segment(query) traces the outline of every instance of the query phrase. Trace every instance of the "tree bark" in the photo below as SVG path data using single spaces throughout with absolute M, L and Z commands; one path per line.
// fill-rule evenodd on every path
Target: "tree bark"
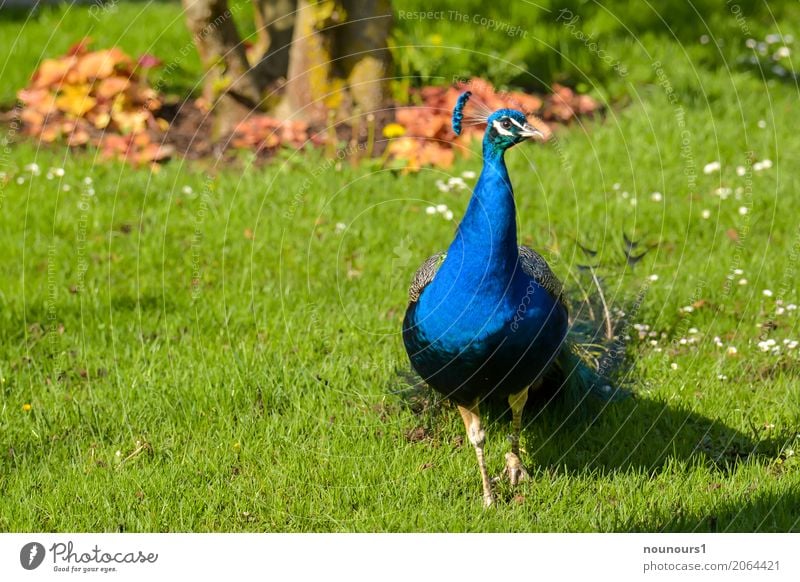
M 252 73 L 231 12 L 227 4 L 227 0 L 183 0 L 187 23 L 206 72 L 204 82 L 204 97 L 213 109 L 214 114 L 213 139 L 218 139 L 230 133 L 238 123 L 259 106 L 264 85 L 262 79 Z
M 266 84 L 282 78 L 286 78 L 289 66 L 289 57 L 295 22 L 296 0 L 254 0 L 254 17 L 258 38 L 254 53 L 260 57 L 253 68 L 254 74 L 264 79 Z
M 388 96 L 388 77 L 391 61 L 387 40 L 392 20 L 389 0 L 299 0 L 290 59 L 285 99 L 279 110 L 281 115 L 310 120 L 324 119 L 329 109 L 337 109 L 338 120 L 347 117 L 356 106 L 364 114 L 382 108 Z

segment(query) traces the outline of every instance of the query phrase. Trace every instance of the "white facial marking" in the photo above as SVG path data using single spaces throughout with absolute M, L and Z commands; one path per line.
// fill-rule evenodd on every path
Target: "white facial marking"
M 510 131 L 502 127 L 502 126 L 499 120 L 494 120 L 493 122 L 493 126 L 498 133 L 505 136 L 514 136 L 513 132 Z M 506 119 L 508 118 L 503 118 Z
M 524 126 L 517 121 L 513 118 L 509 117 L 508 119 L 515 125 L 519 128 L 519 129 L 524 130 Z

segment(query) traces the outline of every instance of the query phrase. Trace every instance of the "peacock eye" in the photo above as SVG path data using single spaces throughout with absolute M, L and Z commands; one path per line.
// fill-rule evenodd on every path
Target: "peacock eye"
M 502 127 L 505 129 L 510 129 L 512 125 L 511 121 L 508 119 L 504 119 L 501 123 Z

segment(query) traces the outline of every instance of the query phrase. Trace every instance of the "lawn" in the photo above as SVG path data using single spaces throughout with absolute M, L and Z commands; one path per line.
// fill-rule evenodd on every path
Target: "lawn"
M 0 160 L 0 281 L 0 531 L 800 531 L 800 355 L 798 190 L 797 84 L 791 79 L 698 56 L 712 49 L 698 40 L 632 47 L 636 39 L 609 45 L 608 50 L 651 72 L 650 82 L 617 81 L 627 98 L 610 103 L 605 115 L 558 131 L 553 142 L 519 146 L 506 157 L 517 197 L 520 238 L 541 251 L 571 290 L 580 265 L 587 261 L 575 241 L 599 249 L 607 296 L 632 316 L 628 385 L 637 396 L 567 422 L 558 410 L 528 411 L 523 434 L 524 459 L 532 478 L 514 491 L 501 484 L 497 506 L 482 510 L 478 471 L 457 410 L 410 389 L 402 373 L 409 368 L 399 333 L 408 282 L 419 262 L 447 245 L 468 202 L 470 189 L 441 192 L 435 182 L 480 169 L 480 157 L 459 158 L 453 168 L 405 175 L 326 159 L 322 153 L 286 151 L 270 163 L 172 160 L 154 171 L 99 160 L 95 151 L 70 151 L 20 140 Z M 14 25 L 26 43 L 0 65 L 14 71 L 3 84 L 2 102 L 22 86 L 42 54 L 58 54 L 79 35 L 53 35 L 54 21 L 0 21 L 0 30 Z M 169 18 L 176 6 L 156 4 L 162 28 L 142 27 L 140 50 L 173 57 L 189 36 Z M 487 451 L 490 473 L 501 473 L 510 419 L 489 413 Z M 654 248 L 631 270 L 621 261 L 622 233 Z M 105 38 L 83 8 L 72 7 L 64 20 L 91 29 L 99 47 Z M 446 203 L 455 221 L 425 210 Z M 131 22 L 143 5 L 120 4 Z M 776 23 L 782 32 L 800 33 L 788 20 Z M 59 47 L 41 42 L 45 29 Z

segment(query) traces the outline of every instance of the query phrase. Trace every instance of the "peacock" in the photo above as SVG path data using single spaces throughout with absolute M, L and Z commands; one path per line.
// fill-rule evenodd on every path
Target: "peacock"
M 505 456 L 507 476 L 513 487 L 528 476 L 520 459 L 520 437 L 522 414 L 529 395 L 557 372 L 563 380 L 562 389 L 580 398 L 593 391 L 603 396 L 612 390 L 604 374 L 583 356 L 571 336 L 569 312 L 560 281 L 540 254 L 525 246 L 518 246 L 514 193 L 504 159 L 505 151 L 529 139 L 544 140 L 544 134 L 530 123 L 522 112 L 512 109 L 500 109 L 485 117 L 486 128 L 483 139 L 483 167 L 464 216 L 447 251 L 433 255 L 416 271 L 409 292 L 409 302 L 403 323 L 402 336 L 412 367 L 430 387 L 457 405 L 479 465 L 485 507 L 493 504 L 494 498 L 484 453 L 485 433 L 481 425 L 479 405 L 489 399 L 506 399 L 512 414 L 510 450 Z M 460 94 L 452 117 L 454 133 L 459 136 L 470 91 Z

